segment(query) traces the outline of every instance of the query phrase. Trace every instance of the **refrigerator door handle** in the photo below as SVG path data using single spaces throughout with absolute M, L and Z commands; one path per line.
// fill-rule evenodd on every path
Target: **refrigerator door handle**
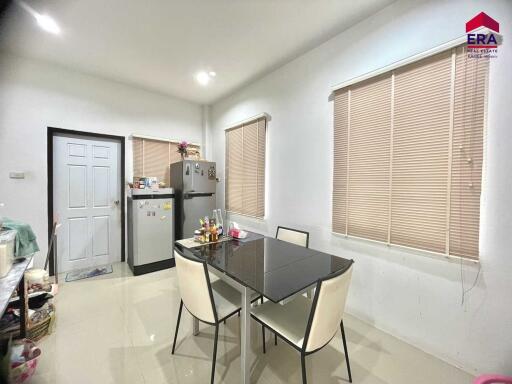
M 189 193 L 184 193 L 183 198 L 186 199 L 191 199 L 195 197 L 207 197 L 212 196 L 215 194 L 213 193 L 201 193 L 187 192 Z

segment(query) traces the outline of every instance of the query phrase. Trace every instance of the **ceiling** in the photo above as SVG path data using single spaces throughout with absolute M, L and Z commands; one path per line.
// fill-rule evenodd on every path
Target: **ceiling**
M 332 37 L 347 28 L 390 4 L 392 0 L 152 0 L 26 0 L 25 3 L 41 14 L 48 14 L 56 20 L 63 32 L 59 35 L 52 35 L 41 30 L 31 15 L 15 1 L 8 9 L 2 22 L 0 33 L 0 48 L 27 57 L 45 60 L 79 71 L 97 75 L 203 104 L 210 104 L 226 95 Z M 195 74 L 200 70 L 214 71 L 218 74 L 209 85 L 204 88 L 195 81 Z

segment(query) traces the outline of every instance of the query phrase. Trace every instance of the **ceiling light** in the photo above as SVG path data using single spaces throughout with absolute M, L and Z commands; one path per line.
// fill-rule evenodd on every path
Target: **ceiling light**
M 215 77 L 216 76 L 216 72 L 212 71 L 211 71 L 208 73 L 210 77 Z
M 208 84 L 210 81 L 210 76 L 207 72 L 201 71 L 196 75 L 196 79 L 199 83 L 200 84 L 204 86 L 208 85 Z
M 60 28 L 54 19 L 47 15 L 44 15 L 36 13 L 34 15 L 38 24 L 41 28 L 47 32 L 54 34 L 60 34 L 61 30 Z
M 48 15 L 42 14 L 39 13 L 30 6 L 23 1 L 22 0 L 18 0 L 17 3 L 22 9 L 35 18 L 37 23 L 41 28 L 47 32 L 54 34 L 60 34 L 61 30 L 57 22 L 53 18 Z

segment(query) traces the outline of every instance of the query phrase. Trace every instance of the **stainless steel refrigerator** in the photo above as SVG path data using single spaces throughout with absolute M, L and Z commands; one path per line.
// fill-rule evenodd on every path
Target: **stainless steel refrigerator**
M 200 226 L 199 219 L 205 216 L 211 216 L 213 211 L 216 207 L 216 162 L 192 160 L 184 160 L 170 165 L 170 186 L 174 189 L 175 193 L 176 214 L 175 218 L 176 230 L 176 240 L 193 237 L 194 231 Z

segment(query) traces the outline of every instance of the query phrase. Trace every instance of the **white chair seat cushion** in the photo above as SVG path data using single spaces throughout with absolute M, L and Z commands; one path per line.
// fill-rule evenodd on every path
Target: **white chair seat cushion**
M 253 316 L 300 348 L 302 348 L 308 321 L 311 309 L 312 301 L 299 294 L 295 299 L 283 305 L 268 301 L 252 309 Z
M 230 314 L 237 311 L 241 309 L 241 293 L 222 280 L 219 279 L 211 282 L 212 291 L 215 304 L 217 311 L 217 315 L 219 320 Z M 259 296 L 257 293 L 253 293 L 251 300 Z

